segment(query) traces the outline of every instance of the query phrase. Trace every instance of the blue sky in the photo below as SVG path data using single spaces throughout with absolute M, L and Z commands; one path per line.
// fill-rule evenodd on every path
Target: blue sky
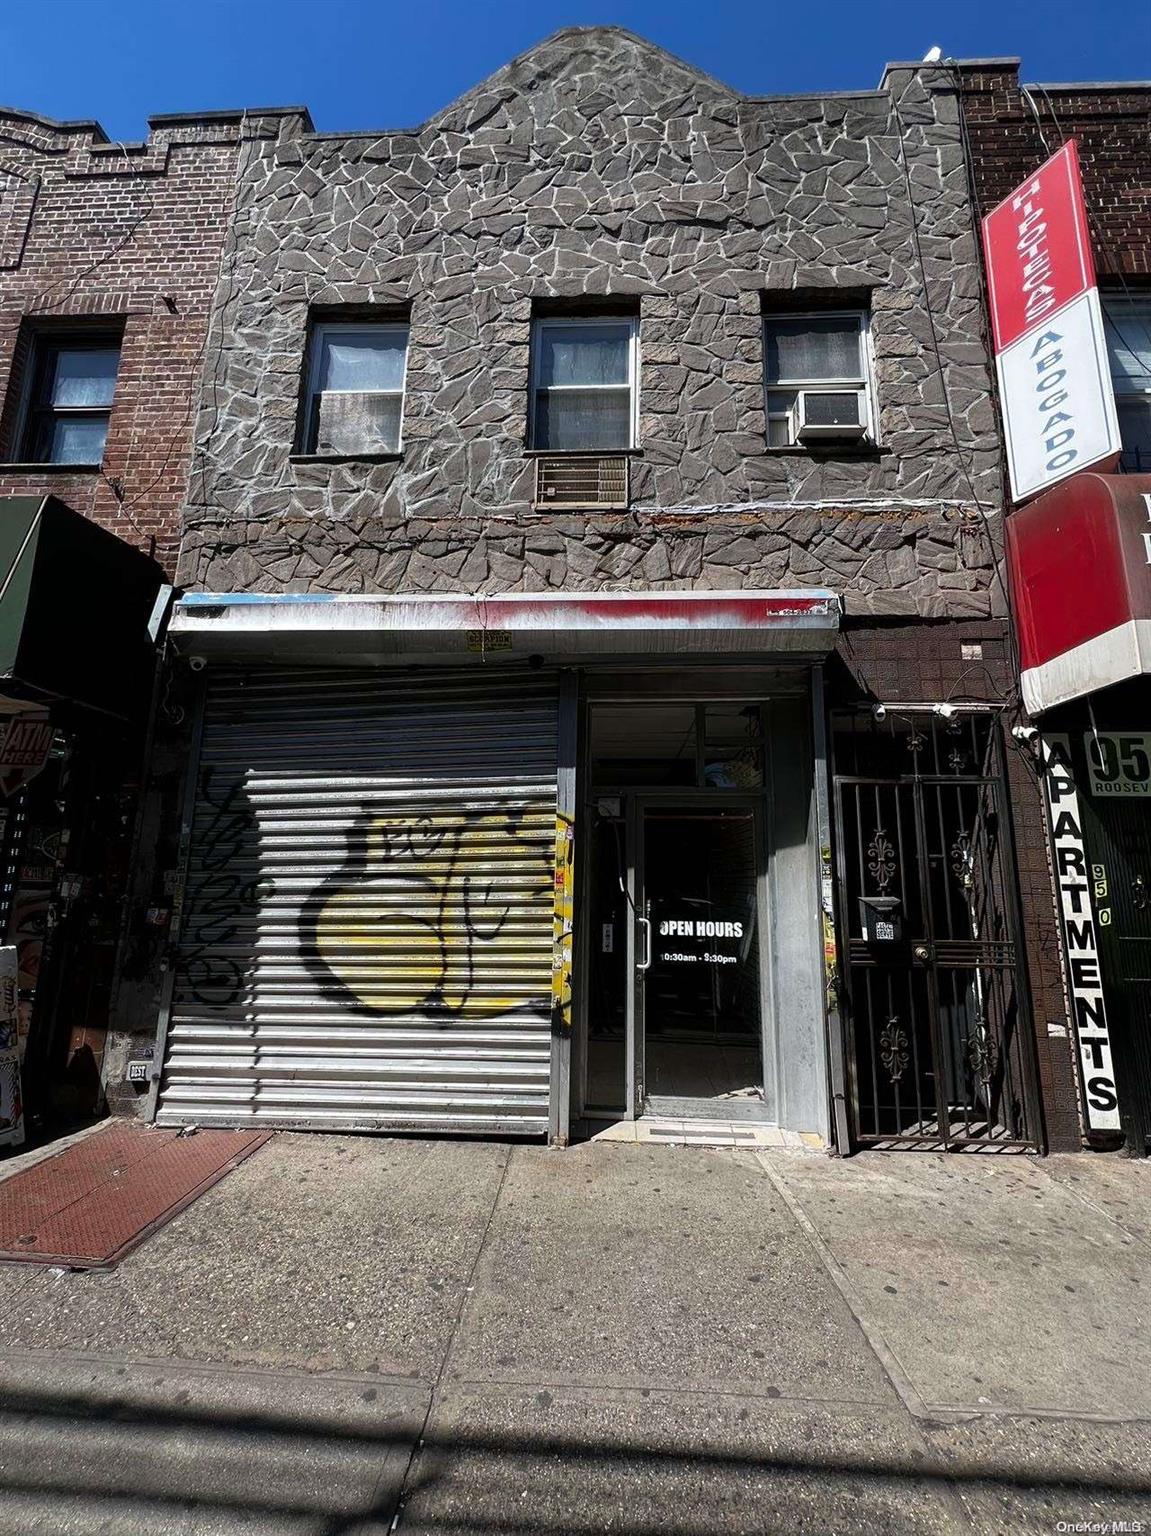
M 611 5 L 539 0 L 160 0 L 0 0 L 0 102 L 59 119 L 96 117 L 113 140 L 143 137 L 148 114 L 201 109 L 305 103 L 321 130 L 414 126 L 515 55 L 562 26 L 614 23 L 640 33 L 737 88 L 754 94 L 874 87 L 887 60 L 919 58 L 935 43 L 952 57 L 1022 54 L 1027 81 L 1109 80 L 1151 75 L 1151 4 L 1144 0 L 958 0 L 932 5 L 920 0 L 703 0 L 617 0 Z

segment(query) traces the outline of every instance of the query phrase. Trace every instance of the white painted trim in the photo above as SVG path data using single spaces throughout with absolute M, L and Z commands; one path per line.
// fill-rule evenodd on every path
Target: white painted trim
M 534 451 L 562 454 L 573 452 L 598 452 L 603 454 L 635 450 L 639 440 L 640 349 L 639 336 L 640 318 L 632 314 L 590 313 L 567 316 L 538 316 L 533 320 L 531 329 L 529 411 L 526 436 Z M 629 329 L 628 345 L 629 435 L 628 449 L 572 450 L 545 448 L 538 443 L 536 435 L 536 401 L 541 389 L 539 382 L 541 341 L 545 329 L 568 329 L 616 323 Z M 584 391 L 621 391 L 625 385 L 585 385 L 549 385 L 543 392 Z
M 396 453 L 402 451 L 406 397 L 406 381 L 411 349 L 409 320 L 375 320 L 369 317 L 358 321 L 318 320 L 313 323 L 309 339 L 310 347 L 307 396 L 301 441 L 304 453 L 315 454 L 317 446 L 314 440 L 313 421 L 318 396 L 324 393 L 378 394 L 389 398 L 400 397 L 400 416 L 397 438 Z M 402 333 L 405 339 L 402 376 L 399 390 L 356 391 L 323 391 L 322 374 L 328 339 L 333 336 L 373 332 L 377 333 Z
M 875 362 L 870 308 L 848 308 L 832 310 L 771 310 L 762 315 L 761 340 L 764 366 L 763 383 L 766 439 L 770 442 L 770 420 L 786 420 L 790 412 L 773 411 L 770 406 L 770 394 L 786 392 L 835 393 L 854 390 L 862 394 L 865 410 L 865 436 L 858 441 L 880 447 L 878 406 L 875 390 Z M 767 368 L 767 326 L 773 319 L 782 320 L 828 319 L 853 320 L 859 329 L 860 374 L 853 376 L 768 381 Z M 803 451 L 806 445 L 793 438 L 787 446 Z
M 1151 673 L 1151 620 L 1134 618 L 1035 667 L 1023 670 L 1021 677 L 1023 697 L 1029 714 L 1035 715 L 1061 704 L 1135 677 Z

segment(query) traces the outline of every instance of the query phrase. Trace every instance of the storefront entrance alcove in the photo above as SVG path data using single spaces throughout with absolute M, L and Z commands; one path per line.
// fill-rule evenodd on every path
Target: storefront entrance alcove
M 583 1112 L 588 1121 L 656 1116 L 775 1122 L 772 1013 L 765 936 L 769 931 L 768 851 L 769 703 L 752 699 L 647 699 L 592 701 L 586 713 L 585 786 L 590 849 L 581 944 L 586 982 L 582 1092 Z

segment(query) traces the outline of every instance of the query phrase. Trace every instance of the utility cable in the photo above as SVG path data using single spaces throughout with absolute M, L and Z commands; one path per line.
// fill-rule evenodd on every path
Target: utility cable
M 937 324 L 931 300 L 905 140 L 905 127 L 893 92 L 892 107 L 898 130 L 900 162 L 910 214 L 912 234 L 931 346 L 939 379 L 948 427 L 959 467 L 974 506 L 983 523 L 990 550 L 995 579 L 1002 591 L 1010 630 L 1011 598 L 1002 574 L 997 542 L 988 511 L 980 498 L 957 428 L 941 348 Z M 978 244 L 977 231 L 972 231 L 975 242 L 974 259 L 978 265 Z

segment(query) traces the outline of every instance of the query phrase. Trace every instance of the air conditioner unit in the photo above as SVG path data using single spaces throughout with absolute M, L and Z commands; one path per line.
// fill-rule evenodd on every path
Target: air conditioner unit
M 863 389 L 838 390 L 802 390 L 798 392 L 792 415 L 792 438 L 800 442 L 829 440 L 858 441 L 867 435 L 867 415 Z
M 629 460 L 625 455 L 605 454 L 543 454 L 536 461 L 535 508 L 606 510 L 625 510 L 629 504 Z

